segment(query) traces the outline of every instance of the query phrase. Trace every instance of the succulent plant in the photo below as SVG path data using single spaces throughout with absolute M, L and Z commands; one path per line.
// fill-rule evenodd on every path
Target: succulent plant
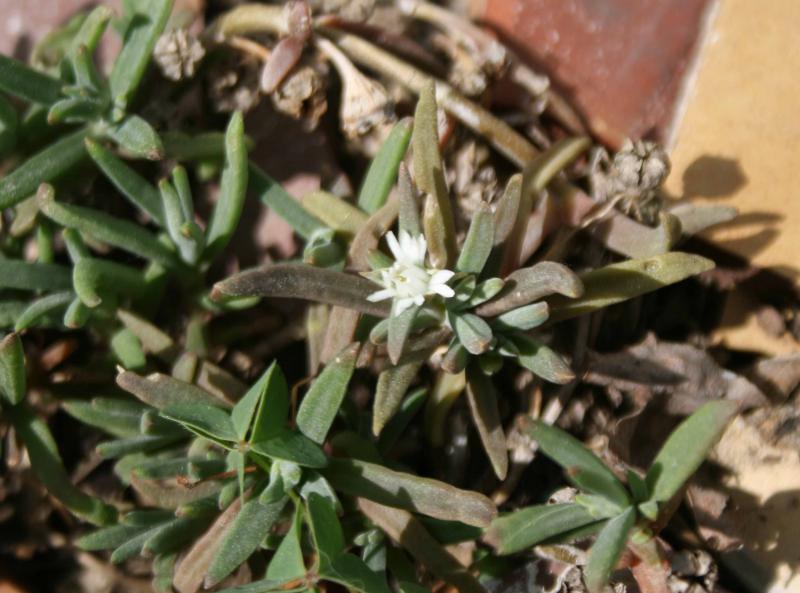
M 191 593 L 205 586 L 240 592 L 319 591 L 327 581 L 363 593 L 427 591 L 439 579 L 466 593 L 485 591 L 480 579 L 445 547 L 454 541 L 490 541 L 498 554 L 518 552 L 546 540 L 600 532 L 585 577 L 592 592 L 605 583 L 623 548 L 661 558 L 651 535 L 668 517 L 680 488 L 706 455 L 732 411 L 722 402 L 703 408 L 672 435 L 645 479 L 629 472 L 627 487 L 575 439 L 540 421 L 528 433 L 584 492 L 566 507 L 533 507 L 497 517 L 497 505 L 471 480 L 460 488 L 405 464 L 398 450 L 410 441 L 435 450 L 444 444 L 451 411 L 462 394 L 495 478 L 505 480 L 509 464 L 504 376 L 519 368 L 528 379 L 567 386 L 581 378 L 568 350 L 570 321 L 707 271 L 711 260 L 671 250 L 683 236 L 730 217 L 731 211 L 662 204 L 651 182 L 639 195 L 617 174 L 585 163 L 592 143 L 564 100 L 501 44 L 461 17 L 426 1 L 392 3 L 393 14 L 423 27 L 426 46 L 386 35 L 384 48 L 370 41 L 371 24 L 346 20 L 371 14 L 372 3 L 312 3 L 242 4 L 221 13 L 197 37 L 178 25 L 169 0 L 126 1 L 120 19 L 101 6 L 72 20 L 35 48 L 33 66 L 0 55 L 0 103 L 0 153 L 5 159 L 0 195 L 0 301 L 0 380 L 2 419 L 25 445 L 33 469 L 49 492 L 74 514 L 99 527 L 76 541 L 83 550 L 111 550 L 111 562 L 152 555 L 155 588 Z M 251 160 L 242 111 L 268 94 L 280 109 L 315 126 L 327 104 L 328 61 L 341 81 L 339 128 L 359 152 L 373 154 L 354 199 L 321 189 L 298 200 Z M 133 497 L 110 504 L 73 486 L 54 437 L 29 392 L 48 392 L 71 417 L 111 437 L 95 447 Z M 302 244 L 300 257 L 234 273 L 225 264 L 249 195 L 287 221 Z M 311 301 L 300 335 L 308 347 L 307 380 L 290 384 L 271 352 L 235 361 L 239 342 L 276 329 L 260 325 L 278 297 Z M 474 100 L 503 74 L 525 89 L 568 134 L 539 147 Z M 457 121 L 470 140 L 495 149 L 503 192 L 471 204 L 447 183 L 448 142 Z M 159 113 L 172 99 L 142 93 L 153 60 L 178 98 L 197 78 L 210 78 L 210 103 L 231 112 L 224 123 L 192 134 Z M 81 339 L 80 364 L 57 376 L 31 354 L 53 336 Z M 124 41 L 107 77 L 95 66 L 94 53 L 110 22 Z M 229 588 L 229 578 L 256 556 L 267 562 L 244 585 Z M 258 77 L 218 72 L 231 64 L 245 69 L 257 64 Z M 416 106 L 413 117 L 398 118 L 395 98 Z M 429 48 L 449 60 L 440 77 Z M 646 148 L 636 145 L 618 160 L 626 164 Z M 576 253 L 579 240 L 587 240 L 592 257 Z M 206 217 L 201 196 L 216 191 Z M 90 183 L 116 190 L 100 197 Z

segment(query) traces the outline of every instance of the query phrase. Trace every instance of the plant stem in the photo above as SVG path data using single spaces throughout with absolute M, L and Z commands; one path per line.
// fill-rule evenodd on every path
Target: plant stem
M 428 81 L 433 80 L 435 84 L 437 102 L 440 106 L 490 143 L 501 153 L 518 166 L 522 168 L 536 157 L 538 152 L 534 146 L 504 122 L 483 108 L 459 94 L 451 85 L 436 79 L 371 43 L 357 36 L 323 27 L 320 32 L 334 39 L 339 47 L 355 61 L 396 81 L 416 94 L 420 93 Z

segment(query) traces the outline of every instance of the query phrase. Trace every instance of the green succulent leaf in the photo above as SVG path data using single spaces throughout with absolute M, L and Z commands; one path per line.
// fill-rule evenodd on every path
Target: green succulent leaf
M 377 447 L 381 453 L 385 453 L 389 451 L 398 440 L 413 419 L 425 403 L 428 393 L 425 388 L 418 388 L 404 398 L 396 412 L 392 416 L 388 423 L 381 429 Z
M 285 498 L 277 502 L 267 505 L 262 504 L 255 497 L 244 504 L 226 534 L 208 570 L 205 580 L 205 587 L 211 587 L 219 583 L 250 557 L 256 550 L 279 518 L 287 502 Z
M 493 325 L 505 330 L 517 330 L 526 331 L 538 327 L 547 321 L 549 314 L 549 308 L 546 302 L 540 302 L 527 305 L 502 313 L 493 320 Z
M 194 517 L 176 517 L 151 534 L 145 541 L 142 547 L 142 553 L 153 555 L 172 553 L 179 551 L 188 543 L 200 536 L 213 518 L 212 514 L 208 513 L 204 516 Z
M 112 335 L 109 343 L 111 350 L 116 358 L 125 368 L 133 370 L 139 370 L 145 367 L 147 363 L 146 356 L 141 344 L 136 336 L 126 328 L 122 328 Z
M 0 156 L 4 156 L 16 147 L 18 138 L 19 120 L 16 109 L 9 100 L 0 94 Z
M 422 232 L 417 191 L 405 164 L 401 163 L 398 175 L 398 193 L 399 197 L 398 212 L 398 227 L 400 231 L 405 231 L 412 236 L 419 236 Z
M 156 188 L 125 163 L 111 151 L 92 139 L 86 139 L 86 149 L 90 157 L 121 194 L 127 198 L 129 202 L 146 213 L 162 227 L 166 225 L 166 220 L 162 205 L 161 198 Z
M 396 124 L 371 162 L 365 176 L 359 193 L 357 202 L 360 209 L 368 214 L 375 214 L 386 202 L 397 177 L 398 169 L 406 153 L 411 137 L 414 122 L 409 118 L 405 118 Z
M 83 258 L 74 265 L 72 277 L 73 287 L 77 296 L 86 307 L 94 308 L 102 304 L 104 296 L 113 295 L 129 297 L 136 299 L 141 298 L 147 290 L 143 275 L 139 270 L 113 261 L 93 258 Z
M 150 525 L 120 524 L 105 527 L 76 539 L 75 543 L 81 550 L 88 551 L 97 551 L 117 548 L 133 538 L 134 538 L 147 530 Z M 158 518 L 162 521 L 161 513 Z
M 359 349 L 359 344 L 355 343 L 346 347 L 343 351 L 339 352 L 334 360 L 330 362 L 314 381 L 303 399 L 297 414 L 296 420 L 298 429 L 311 440 L 319 444 L 324 442 L 347 392 L 347 388 L 354 371 Z
M 80 45 L 71 52 L 70 60 L 75 84 L 88 95 L 94 95 L 103 106 L 107 107 L 107 94 L 105 92 L 105 83 L 98 71 L 95 65 L 92 53 L 87 46 Z M 101 93 L 105 95 L 104 97 L 96 97 Z
M 388 340 L 387 349 L 390 360 L 393 364 L 397 364 L 403 352 L 407 340 L 411 332 L 415 320 L 422 306 L 413 305 L 401 313 L 390 317 L 388 321 Z
M 72 301 L 75 295 L 70 291 L 50 294 L 32 301 L 28 307 L 19 315 L 14 328 L 17 333 L 32 326 L 44 318 L 57 312 L 65 309 Z
M 602 523 L 581 505 L 572 503 L 542 505 L 529 507 L 501 516 L 493 521 L 488 533 L 488 537 L 499 554 L 503 555 L 515 553 L 529 548 L 540 543 L 553 540 L 582 528 Z
M 423 524 L 408 512 L 399 509 L 387 507 L 362 498 L 357 501 L 360 510 L 395 542 L 402 547 L 416 560 L 427 568 L 433 574 L 451 584 L 462 593 L 485 593 L 485 589 L 479 582 L 448 550 L 443 547 L 435 537 L 428 532 Z M 387 554 L 387 563 L 396 577 L 403 580 L 417 580 L 413 566 L 401 568 L 395 560 L 397 556 Z
M 100 5 L 96 7 L 84 17 L 78 30 L 74 36 L 70 41 L 69 48 L 67 52 L 68 57 L 76 55 L 80 50 L 84 46 L 89 54 L 95 51 L 102 37 L 113 14 L 113 12 L 109 7 Z
M 494 216 L 488 203 L 482 203 L 474 214 L 460 254 L 455 267 L 459 271 L 479 275 L 484 267 L 492 250 L 495 230 Z
M 457 314 L 450 314 L 452 326 L 461 343 L 468 352 L 474 355 L 479 355 L 487 351 L 492 345 L 493 334 L 490 326 L 480 317 L 474 314 L 468 313 L 461 313 Z
M 223 160 L 225 153 L 225 133 L 215 131 L 203 132 L 196 134 L 188 134 L 179 130 L 169 130 L 162 133 L 161 136 L 166 156 L 179 162 Z
M 189 406 L 193 405 L 224 406 L 225 402 L 197 386 L 181 381 L 160 373 L 156 373 L 143 377 L 133 372 L 123 371 L 117 377 L 117 383 L 119 387 L 135 396 L 143 402 L 160 410 L 173 405 Z
M 159 188 L 166 220 L 169 237 L 177 247 L 183 260 L 193 266 L 198 260 L 204 238 L 200 230 L 196 228 L 194 221 L 187 218 L 178 192 L 168 180 L 162 180 L 159 184 Z M 188 229 L 193 229 L 193 232 Z
M 164 156 L 163 144 L 157 133 L 147 121 L 137 115 L 130 115 L 117 124 L 109 126 L 106 131 L 107 136 L 116 142 L 123 151 L 137 158 L 144 158 L 150 160 L 161 160 Z
M 505 434 L 502 426 L 496 393 L 491 381 L 477 365 L 468 365 L 466 371 L 466 386 L 467 398 L 473 420 L 477 428 L 481 441 L 496 475 L 499 480 L 504 480 L 508 470 L 508 453 Z
M 95 239 L 131 253 L 144 259 L 156 262 L 168 268 L 173 268 L 181 266 L 175 253 L 161 243 L 150 233 L 134 222 L 116 217 L 94 209 L 55 201 L 52 190 L 40 191 L 38 196 L 40 208 L 43 214 L 60 225 L 77 230 Z
M 11 333 L 3 338 L 0 342 L 0 395 L 10 405 L 16 405 L 24 399 L 27 388 L 24 350 L 19 335 L 15 333 Z
M 288 582 L 305 576 L 306 570 L 301 541 L 302 519 L 303 515 L 301 506 L 297 506 L 290 528 L 279 544 L 267 568 L 265 576 L 266 580 L 281 582 Z
M 550 321 L 558 321 L 593 312 L 617 303 L 639 296 L 712 269 L 715 265 L 712 261 L 701 256 L 678 252 L 673 252 L 645 259 L 631 260 L 610 265 L 579 275 L 585 289 L 582 296 L 575 298 L 553 297 L 548 300 L 551 310 Z
M 246 393 L 236 404 L 231 412 L 231 420 L 235 428 L 239 441 L 245 440 L 250 432 L 251 427 L 257 414 L 261 417 L 262 424 L 259 428 L 259 437 L 263 438 L 272 434 L 284 426 L 288 412 L 289 399 L 287 386 L 280 369 L 274 361 L 262 376 Z
M 248 184 L 248 169 L 247 150 L 244 137 L 244 126 L 242 114 L 238 112 L 232 116 L 227 129 L 225 139 L 225 166 L 222 174 L 219 197 L 213 211 L 206 234 L 207 240 L 206 258 L 212 259 L 220 253 L 231 239 L 239 222 L 243 208 Z
M 392 470 L 380 465 L 353 459 L 331 459 L 328 467 L 322 473 L 336 489 L 349 495 L 363 497 L 385 505 L 401 508 L 442 519 L 451 520 L 482 527 L 489 525 L 496 514 L 496 508 L 490 500 L 479 493 L 459 489 L 442 482 Z
M 249 175 L 251 189 L 259 198 L 263 202 L 288 223 L 304 239 L 309 240 L 315 231 L 326 228 L 322 222 L 307 211 L 298 201 L 285 191 L 281 185 L 270 177 L 254 164 L 250 162 Z
M 431 260 L 435 268 L 448 268 L 450 263 L 455 260 L 455 228 L 450 200 L 444 175 L 444 169 L 439 146 L 437 109 L 434 81 L 428 81 L 421 90 L 414 117 L 414 127 L 412 139 L 414 172 L 417 186 L 426 196 L 423 213 L 423 227 Z
M 305 209 L 318 218 L 332 230 L 343 235 L 348 238 L 354 237 L 366 223 L 369 217 L 362 210 L 341 198 L 323 190 L 315 190 L 303 196 L 302 204 Z
M 634 524 L 636 516 L 636 509 L 631 507 L 615 518 L 610 520 L 599 533 L 596 541 L 590 552 L 588 562 L 584 572 L 585 582 L 590 593 L 599 593 L 607 583 L 626 545 L 628 535 Z
M 345 546 L 344 535 L 334 507 L 329 500 L 313 493 L 306 502 L 306 510 L 315 548 L 318 554 L 319 570 L 323 573 L 343 551 Z
M 62 406 L 67 413 L 84 423 L 94 427 L 119 438 L 131 437 L 139 434 L 140 423 L 142 414 L 146 408 L 140 402 L 111 398 L 94 398 L 90 401 L 76 400 L 67 400 L 62 402 Z
M 517 361 L 520 365 L 546 380 L 558 384 L 566 384 L 573 380 L 575 376 L 573 371 L 560 355 L 547 346 L 529 337 L 516 332 L 510 339 L 518 350 Z
M 41 183 L 46 182 L 52 182 L 79 164 L 86 156 L 84 141 L 87 133 L 86 129 L 80 129 L 62 137 L 26 160 L 19 166 L 0 180 L 0 209 L 4 209 L 15 205 L 34 194 Z
M 475 311 L 480 315 L 486 317 L 496 316 L 540 300 L 548 295 L 559 294 L 569 298 L 579 297 L 583 294 L 584 288 L 580 279 L 568 268 L 562 264 L 554 262 L 540 262 L 528 268 L 524 268 L 514 271 L 505 278 L 505 283 L 502 289 L 495 297 L 480 305 Z
M 48 111 L 47 120 L 50 125 L 85 123 L 101 115 L 105 107 L 104 103 L 99 99 L 92 97 L 69 97 L 60 100 L 53 104 Z
M 373 417 L 372 430 L 374 435 L 380 435 L 386 424 L 394 415 L 399 408 L 408 389 L 418 374 L 424 363 L 424 360 L 416 360 L 388 368 L 380 373 L 377 384 L 373 409 Z
M 63 465 L 54 440 L 46 424 L 34 414 L 30 408 L 23 402 L 3 411 L 27 449 L 33 470 L 48 492 L 59 500 L 74 513 L 92 524 L 103 525 L 113 522 L 116 517 L 116 509 L 84 493 L 73 485 Z
M 563 138 L 556 142 L 529 164 L 525 171 L 526 183 L 525 191 L 537 194 L 546 188 L 556 175 L 592 146 L 592 142 L 590 138 L 583 136 Z
M 0 287 L 11 289 L 34 291 L 63 291 L 71 289 L 72 283 L 69 269 L 58 264 L 42 263 L 32 263 L 14 260 L 0 259 Z
M 116 59 L 109 78 L 110 91 L 116 107 L 121 111 L 125 111 L 145 72 L 157 40 L 164 29 L 172 9 L 172 0 L 140 0 L 127 6 L 130 13 L 126 15 L 126 26 L 123 36 L 123 47 Z
M 235 429 L 228 413 L 224 409 L 211 405 L 195 403 L 191 404 L 171 404 L 161 410 L 162 416 L 179 423 L 189 430 L 199 435 L 216 441 L 235 442 L 237 438 Z
M 569 478 L 577 487 L 602 496 L 622 508 L 627 507 L 630 503 L 629 497 L 623 485 L 603 462 L 590 451 L 579 441 L 563 430 L 540 421 L 534 421 L 529 430 L 531 437 L 535 439 L 544 453 L 564 468 Z
M 641 502 L 648 500 L 649 496 L 649 489 L 644 479 L 639 474 L 629 468 L 627 471 L 627 481 L 628 487 L 633 497 L 634 501 Z
M 363 560 L 352 554 L 342 554 L 333 560 L 331 564 L 320 571 L 325 580 L 329 580 L 343 585 L 349 589 L 361 593 L 391 593 L 384 575 L 371 569 Z
M 62 84 L 59 80 L 33 69 L 19 61 L 4 55 L 0 54 L 0 89 L 12 95 L 29 102 L 49 105 L 53 103 L 60 97 Z
M 708 454 L 721 437 L 728 424 L 737 411 L 737 405 L 731 401 L 720 400 L 706 403 L 680 424 L 672 433 L 654 459 L 645 479 L 650 494 L 648 501 L 664 502 L 670 500 L 697 469 Z
M 154 355 L 165 360 L 170 360 L 176 345 L 170 336 L 156 326 L 145 319 L 131 312 L 124 309 L 117 309 L 116 315 L 120 322 L 137 337 L 146 353 Z
M 119 458 L 129 455 L 140 453 L 145 453 L 162 449 L 178 441 L 185 439 L 186 433 L 175 435 L 138 435 L 104 442 L 99 444 L 95 449 L 100 458 L 105 459 L 110 459 Z
M 328 459 L 318 445 L 310 439 L 299 433 L 285 429 L 266 439 L 251 443 L 250 446 L 253 451 L 270 458 L 291 462 L 303 467 L 320 468 L 325 467 L 328 463 Z
M 372 303 L 366 298 L 380 287 L 360 276 L 299 264 L 279 264 L 242 272 L 216 284 L 212 293 L 212 299 L 220 300 L 226 297 L 256 296 L 263 297 L 297 298 L 346 307 L 380 317 L 388 317 L 389 306 L 386 302 Z

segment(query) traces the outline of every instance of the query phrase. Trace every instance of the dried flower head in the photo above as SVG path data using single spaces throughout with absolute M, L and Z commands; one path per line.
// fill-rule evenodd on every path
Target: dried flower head
M 161 35 L 155 45 L 153 57 L 165 77 L 171 80 L 178 81 L 193 77 L 199 64 L 205 56 L 205 49 L 198 39 L 183 28 L 170 31 Z
M 259 89 L 260 65 L 257 61 L 247 56 L 233 55 L 216 63 L 215 64 L 209 77 L 210 83 L 209 95 L 216 111 L 224 112 L 241 111 L 247 112 L 258 104 L 260 98 Z
M 455 295 L 453 289 L 446 284 L 455 274 L 449 270 L 427 268 L 425 262 L 427 250 L 427 244 L 423 235 L 413 237 L 408 232 L 400 230 L 398 239 L 391 231 L 386 234 L 386 240 L 395 260 L 392 266 L 367 275 L 385 288 L 369 295 L 368 300 L 374 302 L 390 299 L 394 300 L 392 314 L 398 315 L 413 305 L 420 306 L 425 302 L 426 297 L 436 295 L 449 298 Z
M 666 152 L 661 146 L 653 142 L 640 140 L 635 141 L 627 140 L 623 145 L 621 150 L 613 157 L 613 168 L 622 190 L 645 192 L 657 189 L 663 182 L 669 173 L 670 169 L 670 162 Z
M 311 130 L 316 128 L 320 119 L 327 109 L 326 82 L 326 74 L 318 64 L 296 67 L 271 95 L 272 102 L 277 110 L 294 118 L 302 120 L 305 128 Z

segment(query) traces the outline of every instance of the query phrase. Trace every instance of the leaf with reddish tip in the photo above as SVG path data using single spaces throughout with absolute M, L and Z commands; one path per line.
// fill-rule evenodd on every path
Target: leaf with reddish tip
M 161 140 L 156 132 L 148 122 L 139 116 L 131 115 L 118 124 L 111 127 L 107 130 L 108 136 L 117 143 L 124 152 L 135 157 L 145 158 L 149 160 L 161 160 L 164 155 L 164 149 Z
M 517 270 L 507 276 L 502 290 L 492 299 L 482 304 L 476 309 L 476 313 L 484 317 L 492 317 L 539 300 L 548 295 L 559 294 L 571 298 L 579 297 L 583 294 L 584 288 L 580 278 L 568 268 L 562 264 L 554 262 L 541 262 L 530 267 Z
M 491 328 L 481 317 L 470 313 L 450 314 L 452 326 L 461 343 L 467 351 L 474 355 L 478 355 L 487 351 L 491 346 L 493 335 Z

